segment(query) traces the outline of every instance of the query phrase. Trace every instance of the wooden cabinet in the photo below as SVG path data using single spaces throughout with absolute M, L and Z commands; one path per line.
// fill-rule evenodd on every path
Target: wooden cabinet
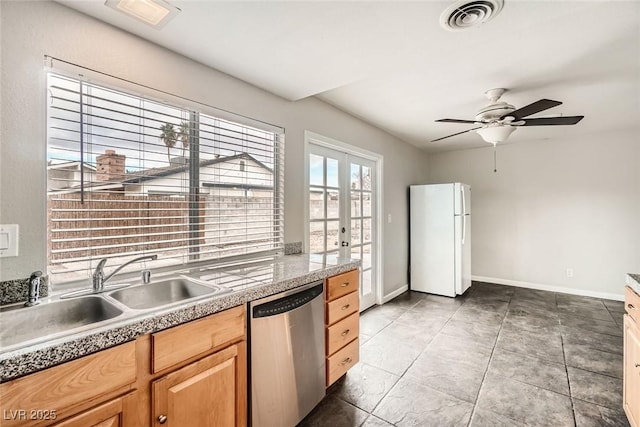
M 326 279 L 325 292 L 325 338 L 326 360 L 326 383 L 327 387 L 332 384 L 343 375 L 354 365 L 359 361 L 359 270 L 353 270 Z
M 106 400 L 131 390 L 136 379 L 135 343 L 130 342 L 41 371 L 0 385 L 0 399 L 3 412 L 2 427 L 51 425 L 69 416 L 92 407 Z
M 154 426 L 180 427 L 184 426 L 197 427 L 230 427 L 246 425 L 246 370 L 245 343 L 241 342 L 226 348 L 158 379 L 152 383 Z
M 640 299 L 630 288 L 627 288 L 627 296 L 625 305 L 627 312 L 624 319 L 624 369 L 623 392 L 623 406 L 631 427 L 640 427 L 640 323 L 633 316 L 638 320 L 638 312 L 636 308 Z

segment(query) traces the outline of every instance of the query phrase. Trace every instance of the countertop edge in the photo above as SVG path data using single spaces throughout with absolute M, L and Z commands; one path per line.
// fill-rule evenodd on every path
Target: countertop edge
M 324 266 L 320 269 L 301 275 L 235 292 L 189 302 L 179 306 L 152 312 L 123 322 L 106 325 L 75 334 L 7 352 L 0 356 L 0 382 L 5 382 L 61 364 L 118 345 L 135 340 L 140 336 L 183 324 L 230 308 L 236 307 L 261 298 L 299 287 L 305 284 L 361 267 L 360 261 L 345 260 L 336 265 Z

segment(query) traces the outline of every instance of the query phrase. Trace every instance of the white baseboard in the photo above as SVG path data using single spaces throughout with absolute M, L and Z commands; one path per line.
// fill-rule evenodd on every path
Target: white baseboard
M 499 284 L 532 289 L 563 293 L 611 300 L 624 301 L 625 297 L 624 294 L 619 294 L 591 291 L 587 290 L 570 288 L 552 285 L 539 284 L 535 283 L 488 277 L 472 275 L 472 280 L 477 281 Z
M 407 291 L 408 289 L 408 285 L 403 285 L 405 286 L 402 286 L 398 289 L 384 296 L 383 297 L 382 302 L 383 304 L 389 301 L 403 293 Z

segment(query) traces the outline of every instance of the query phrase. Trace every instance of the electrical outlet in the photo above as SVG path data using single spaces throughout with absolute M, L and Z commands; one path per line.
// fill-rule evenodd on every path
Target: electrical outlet
M 571 268 L 567 268 L 566 271 L 566 277 L 568 278 L 572 278 L 574 275 L 574 270 Z

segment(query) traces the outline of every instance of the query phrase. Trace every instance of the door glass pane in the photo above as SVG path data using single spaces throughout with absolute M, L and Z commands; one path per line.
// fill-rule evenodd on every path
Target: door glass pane
M 339 235 L 339 221 L 327 221 L 327 244 L 326 249 L 327 251 L 336 250 L 340 248 Z
M 360 192 L 356 191 L 351 191 L 351 217 L 360 217 L 361 215 L 361 209 Z
M 327 184 L 325 185 L 332 187 L 339 187 L 339 183 L 338 160 L 329 158 L 327 158 L 327 175 L 326 173 Z
M 361 243 L 361 224 L 359 219 L 355 219 L 357 220 L 351 220 L 351 243 L 352 245 L 356 245 Z
M 310 222 L 309 227 L 309 247 L 311 253 L 321 253 L 325 251 L 324 244 L 324 222 L 320 221 L 321 222 Z
M 327 218 L 339 218 L 340 214 L 340 210 L 339 191 L 337 190 L 327 190 Z
M 371 278 L 371 270 L 367 270 L 362 272 L 362 295 L 366 295 L 370 293 L 371 293 L 372 289 Z
M 365 190 L 371 190 L 371 177 L 372 179 L 371 172 L 371 168 L 364 166 L 362 166 L 362 189 Z
M 353 189 L 360 189 L 360 166 L 356 164 L 351 164 L 350 169 L 350 188 Z
M 323 186 L 324 182 L 323 157 L 311 154 L 309 158 L 309 181 L 310 185 L 316 185 Z
M 317 188 L 310 188 L 309 195 L 309 207 L 310 219 L 320 219 L 324 218 L 324 190 Z
M 363 223 L 362 228 L 363 228 L 362 232 L 362 236 L 363 242 L 370 242 L 372 241 L 371 228 L 371 220 L 370 218 L 368 219 L 362 219 Z
M 351 248 L 350 257 L 351 259 L 360 260 L 361 258 L 361 252 L 362 248 L 359 246 L 357 247 L 353 247 Z
M 363 192 L 362 195 L 362 203 L 363 211 L 362 216 L 369 217 L 371 216 L 371 193 Z
M 363 270 L 372 268 L 371 267 L 371 254 L 372 246 L 371 244 L 367 244 L 363 246 L 362 247 L 362 268 Z

